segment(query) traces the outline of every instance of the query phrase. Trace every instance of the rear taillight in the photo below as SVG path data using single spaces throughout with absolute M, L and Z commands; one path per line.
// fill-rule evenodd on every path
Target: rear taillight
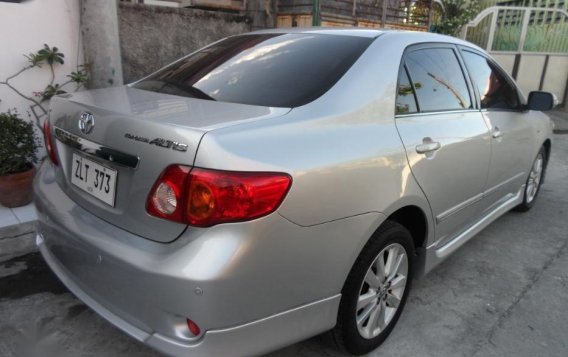
M 52 139 L 51 130 L 50 124 L 48 119 L 44 120 L 43 128 L 44 140 L 46 148 L 46 150 L 48 154 L 50 159 L 54 165 L 59 165 L 56 151 L 56 147 L 55 147 Z
M 279 206 L 288 190 L 291 180 L 288 175 L 279 173 L 228 172 L 199 169 L 193 169 L 190 174 L 186 216 L 189 224 L 200 226 L 210 226 L 218 223 L 251 220 L 271 213 Z
M 176 165 L 172 165 L 167 168 L 160 176 L 155 184 L 147 201 L 147 212 L 151 215 L 179 222 L 185 222 L 183 203 L 185 200 L 185 189 L 190 168 L 186 166 Z
M 245 221 L 261 217 L 271 213 L 276 210 L 284 198 L 291 184 L 291 177 L 282 173 L 220 171 L 195 168 L 191 169 L 185 166 L 172 165 L 165 170 L 155 184 L 147 200 L 147 210 L 151 215 L 170 220 L 202 227 L 206 227 L 221 223 Z

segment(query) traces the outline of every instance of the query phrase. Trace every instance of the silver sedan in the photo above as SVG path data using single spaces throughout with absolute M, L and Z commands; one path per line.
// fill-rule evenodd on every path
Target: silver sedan
M 532 91 L 526 100 L 513 81 L 481 48 L 454 38 L 425 33 L 313 28 L 265 31 L 229 37 L 189 55 L 128 86 L 66 94 L 55 98 L 44 129 L 49 160 L 44 161 L 34 183 L 39 220 L 37 243 L 45 260 L 68 288 L 94 310 L 133 337 L 166 354 L 182 356 L 247 356 L 261 354 L 329 330 L 340 350 L 361 355 L 378 347 L 389 335 L 403 310 L 413 278 L 428 272 L 495 219 L 511 209 L 528 210 L 535 204 L 550 154 L 552 124 L 542 112 L 553 105 L 552 94 Z

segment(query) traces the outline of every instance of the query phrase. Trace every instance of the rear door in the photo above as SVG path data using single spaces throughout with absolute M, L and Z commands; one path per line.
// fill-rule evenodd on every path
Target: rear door
M 491 129 L 492 155 L 486 190 L 486 194 L 492 203 L 497 204 L 510 198 L 517 193 L 525 182 L 529 169 L 534 158 L 531 152 L 534 144 L 534 129 L 530 122 L 530 116 L 528 111 L 524 111 L 517 88 L 503 71 L 488 57 L 476 51 L 462 48 L 461 53 L 475 88 L 479 93 L 481 112 Z
M 468 226 L 481 214 L 486 204 L 483 198 L 483 193 L 488 173 L 491 150 L 489 129 L 476 106 L 469 83 L 465 77 L 457 50 L 453 45 L 429 45 L 412 47 L 405 52 L 400 69 L 396 105 L 396 124 L 406 150 L 407 156 L 412 172 L 428 199 L 435 218 L 437 239 L 443 241 L 450 239 Z

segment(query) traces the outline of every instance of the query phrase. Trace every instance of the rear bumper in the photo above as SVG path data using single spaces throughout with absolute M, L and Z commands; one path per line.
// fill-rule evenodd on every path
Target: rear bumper
M 72 292 L 88 306 L 114 325 L 136 339 L 166 354 L 174 356 L 253 356 L 279 348 L 324 331 L 335 324 L 335 317 L 340 299 L 338 295 L 296 308 L 255 321 L 230 328 L 208 331 L 197 341 L 190 343 L 165 336 L 157 332 L 145 331 L 123 319 L 108 309 L 79 287 L 70 274 L 56 259 L 47 248 L 42 235 L 38 234 L 36 241 L 42 255 L 47 263 L 54 272 L 67 287 Z M 327 323 L 317 326 L 322 317 L 327 317 Z
M 375 229 L 376 216 L 364 215 L 314 227 L 299 227 L 276 214 L 245 224 L 221 225 L 207 229 L 189 228 L 177 241 L 167 244 L 147 240 L 108 223 L 80 207 L 61 190 L 55 181 L 51 164 L 45 163 L 37 174 L 34 185 L 36 206 L 38 211 L 38 246 L 48 264 L 70 290 L 94 310 L 131 336 L 169 355 L 200 356 L 249 356 L 268 352 L 328 330 L 335 325 L 341 287 L 359 248 L 344 237 L 364 236 Z M 201 327 L 202 334 L 194 338 L 188 331 L 185 318 L 190 318 Z

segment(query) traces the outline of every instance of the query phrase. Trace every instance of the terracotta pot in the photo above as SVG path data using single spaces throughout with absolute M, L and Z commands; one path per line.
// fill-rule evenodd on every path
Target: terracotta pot
M 35 173 L 35 169 L 33 166 L 32 169 L 24 172 L 2 176 L 0 176 L 0 204 L 8 208 L 23 206 L 31 202 L 33 197 L 32 184 Z

